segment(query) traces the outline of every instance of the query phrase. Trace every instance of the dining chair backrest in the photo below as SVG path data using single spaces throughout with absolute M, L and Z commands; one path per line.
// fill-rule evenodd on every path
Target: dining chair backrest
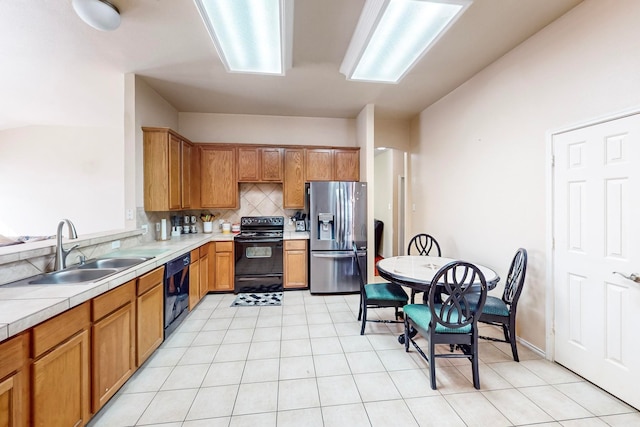
M 478 267 L 470 263 L 459 261 L 453 261 L 443 266 L 433 277 L 429 291 L 428 302 L 432 317 L 437 323 L 454 333 L 459 332 L 463 327 L 465 332 L 472 330 L 468 327 L 476 324 L 486 300 L 487 294 L 487 286 L 485 277 Z
M 407 248 L 407 255 L 436 256 L 441 256 L 441 252 L 440 247 L 438 243 L 435 238 L 428 234 L 421 233 L 414 236 L 410 241 Z
M 528 257 L 526 249 L 520 247 L 512 260 L 506 281 L 502 298 L 505 303 L 515 307 L 522 291 L 526 273 Z
M 364 258 L 366 259 L 367 258 L 363 256 L 359 256 L 357 247 L 355 243 L 353 243 L 353 248 L 354 262 L 355 262 L 359 280 L 360 286 L 360 290 L 362 291 L 363 290 L 366 283 L 362 272 L 363 272 L 363 267 L 362 269 L 360 258 Z

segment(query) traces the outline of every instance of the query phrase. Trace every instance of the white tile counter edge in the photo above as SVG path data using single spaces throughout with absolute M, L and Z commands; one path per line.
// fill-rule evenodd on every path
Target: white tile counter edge
M 127 256 L 135 256 L 131 253 L 139 252 L 164 250 L 152 259 L 93 283 L 82 285 L 32 285 L 26 284 L 31 278 L 0 286 L 0 342 L 106 292 L 117 287 L 158 267 L 177 257 L 201 246 L 211 241 L 233 241 L 233 234 L 214 233 L 210 234 L 201 233 L 196 235 L 186 235 L 169 239 L 171 240 L 145 243 L 135 247 L 125 249 Z M 283 236 L 285 240 L 309 239 L 309 232 L 301 232 L 285 231 Z M 117 254 L 115 250 L 110 256 Z

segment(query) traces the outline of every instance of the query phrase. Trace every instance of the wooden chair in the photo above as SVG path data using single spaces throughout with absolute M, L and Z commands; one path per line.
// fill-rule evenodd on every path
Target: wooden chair
M 410 241 L 407 248 L 407 255 L 434 256 L 441 256 L 440 246 L 435 238 L 428 234 L 421 233 L 414 236 Z M 415 295 L 422 291 L 412 290 L 411 293 L 411 303 L 415 303 Z
M 360 335 L 364 334 L 366 323 L 368 321 L 372 322 L 393 323 L 402 323 L 402 320 L 397 320 L 403 315 L 398 310 L 408 303 L 408 295 L 400 285 L 392 283 L 365 283 L 363 271 L 367 271 L 361 265 L 361 258 L 367 259 L 359 255 L 355 243 L 353 248 L 360 284 L 360 305 L 358 319 L 362 321 Z M 395 320 L 384 320 L 380 319 L 370 320 L 367 319 L 367 310 L 373 308 L 395 308 Z
M 474 387 L 480 389 L 478 350 L 478 320 L 487 296 L 487 286 L 485 278 L 481 271 L 472 264 L 460 261 L 453 261 L 442 267 L 435 275 L 428 290 L 428 304 L 410 304 L 403 307 L 405 321 L 405 350 L 409 352 L 409 341 L 413 345 L 421 356 L 428 362 L 430 369 L 431 388 L 436 390 L 435 358 L 443 357 L 450 358 L 467 358 L 471 361 Z M 411 337 L 410 330 L 413 326 L 429 343 L 428 357 Z M 463 353 L 446 352 L 436 354 L 435 349 L 437 344 L 447 344 L 458 347 Z M 474 299 L 474 304 L 470 304 L 469 298 Z

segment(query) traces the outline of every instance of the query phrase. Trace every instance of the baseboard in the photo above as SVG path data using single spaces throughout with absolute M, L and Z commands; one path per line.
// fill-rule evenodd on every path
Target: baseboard
M 521 344 L 540 356 L 546 359 L 546 355 L 544 351 L 525 340 L 519 337 L 516 337 L 517 342 Z

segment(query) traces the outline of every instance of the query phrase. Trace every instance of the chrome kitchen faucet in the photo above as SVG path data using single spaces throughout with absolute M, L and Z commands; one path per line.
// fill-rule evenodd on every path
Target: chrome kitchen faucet
M 56 235 L 57 239 L 55 261 L 54 270 L 58 271 L 66 268 L 66 258 L 71 251 L 79 246 L 78 244 L 72 246 L 70 249 L 66 250 L 63 248 L 62 241 L 62 228 L 66 222 L 69 233 L 68 238 L 71 239 L 77 239 L 77 233 L 75 227 L 72 222 L 68 219 L 64 219 L 59 222 Z

